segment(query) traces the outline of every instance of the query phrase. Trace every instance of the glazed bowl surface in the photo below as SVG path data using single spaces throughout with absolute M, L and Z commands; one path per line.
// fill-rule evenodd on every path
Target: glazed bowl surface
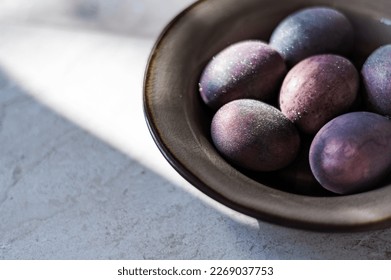
M 262 0 L 203 0 L 195 3 L 176 16 L 165 28 L 158 39 L 151 53 L 145 74 L 144 87 L 144 111 L 147 123 L 153 138 L 163 155 L 176 170 L 193 185 L 212 198 L 231 208 L 255 218 L 285 226 L 320 231 L 359 231 L 389 227 L 391 223 L 391 183 L 385 183 L 381 187 L 363 193 L 342 196 L 324 195 L 304 195 L 293 191 L 293 183 L 285 182 L 281 184 L 280 177 L 272 173 L 254 176 L 234 167 L 224 160 L 214 147 L 211 141 L 209 129 L 213 113 L 203 104 L 198 91 L 198 84 L 202 71 L 210 59 L 221 50 L 233 43 L 243 40 L 256 39 L 268 42 L 272 31 L 283 18 L 299 9 L 312 6 L 326 6 L 338 9 L 350 19 L 355 30 L 355 48 L 350 57 L 359 69 L 367 56 L 377 47 L 391 42 L 391 2 L 384 0 L 363 1 L 357 0 L 344 1 L 322 0 L 282 0 L 278 1 Z

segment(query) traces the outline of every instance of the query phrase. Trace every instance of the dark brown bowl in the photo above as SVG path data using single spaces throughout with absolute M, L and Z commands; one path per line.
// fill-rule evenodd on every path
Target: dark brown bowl
M 391 42 L 391 2 L 384 0 L 363 1 L 355 0 L 348 1 L 294 0 L 205 0 L 197 2 L 175 17 L 162 33 L 152 51 L 147 67 L 144 84 L 144 109 L 148 126 L 157 145 L 165 157 L 180 174 L 201 191 L 223 204 L 236 210 L 259 219 L 286 226 L 322 231 L 357 231 L 384 228 L 391 224 L 391 185 L 387 184 L 374 190 L 359 194 L 343 196 L 318 196 L 302 195 L 291 192 L 289 182 L 282 188 L 276 188 L 278 176 L 255 177 L 234 168 L 221 157 L 210 142 L 209 125 L 212 114 L 202 103 L 198 93 L 198 82 L 202 71 L 208 61 L 218 52 L 232 43 L 246 39 L 260 39 L 267 42 L 272 31 L 280 20 L 292 12 L 305 7 L 317 5 L 331 6 L 345 13 L 351 19 L 356 31 L 356 51 L 350 55 L 359 68 L 367 55 L 378 46 Z

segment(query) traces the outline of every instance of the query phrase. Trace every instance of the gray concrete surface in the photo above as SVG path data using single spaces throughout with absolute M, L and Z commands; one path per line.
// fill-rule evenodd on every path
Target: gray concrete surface
M 314 233 L 282 227 L 258 221 L 227 208 L 205 196 L 180 177 L 166 162 L 154 144 L 145 124 L 142 108 L 142 80 L 147 57 L 157 35 L 170 18 L 192 1 L 164 1 L 34 0 L 0 1 L 0 259 L 391 259 L 391 229 L 363 233 L 347 234 Z

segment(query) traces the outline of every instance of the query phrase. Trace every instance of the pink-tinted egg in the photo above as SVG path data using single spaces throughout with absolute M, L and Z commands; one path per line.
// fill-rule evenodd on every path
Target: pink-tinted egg
M 286 72 L 286 66 L 280 54 L 265 43 L 257 40 L 250 40 L 236 43 L 223 50 L 214 57 L 206 66 L 201 76 L 199 83 L 199 90 L 202 100 L 211 108 L 216 109 L 233 100 L 244 98 L 248 98 L 266 101 L 278 95 L 279 87 Z
M 279 105 L 281 110 L 285 116 L 296 124 L 299 129 L 305 133 L 310 134 L 314 134 L 326 123 L 333 118 L 348 111 L 354 103 L 358 95 L 359 79 L 358 73 L 354 65 L 347 59 L 337 55 L 328 54 L 324 55 L 318 55 L 307 58 L 296 65 L 289 71 L 284 80 L 281 89 L 279 97 Z
M 278 109 L 260 101 L 245 99 L 240 99 L 228 103 L 219 109 L 213 118 L 211 126 L 211 134 L 213 142 L 218 151 L 230 162 L 237 166 L 254 171 L 270 171 L 279 169 L 286 166 L 294 160 L 298 152 L 300 144 L 300 138 L 297 130 L 293 123 L 284 116 Z

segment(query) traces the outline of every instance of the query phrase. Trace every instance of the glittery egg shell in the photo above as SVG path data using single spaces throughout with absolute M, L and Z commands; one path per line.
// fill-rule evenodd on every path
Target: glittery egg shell
M 376 50 L 368 57 L 361 70 L 362 78 L 365 89 L 366 100 L 368 109 L 377 113 L 389 116 L 391 116 L 391 45 L 385 45 Z
M 237 99 L 248 98 L 266 101 L 278 95 L 278 89 L 286 72 L 286 66 L 280 54 L 265 43 L 261 41 L 253 40 L 249 40 L 239 42 L 229 46 L 216 55 L 207 65 L 202 74 L 199 84 L 199 91 L 204 102 L 211 108 L 216 109 L 229 102 Z
M 289 66 L 292 66 L 302 60 L 310 56 L 323 53 L 348 54 L 353 45 L 354 34 L 352 25 L 346 16 L 340 12 L 334 9 L 326 7 L 312 7 L 297 11 L 286 18 L 279 24 L 273 32 L 270 39 L 270 45 L 281 53 Z
M 301 131 L 308 134 L 314 134 L 326 123 L 333 118 L 348 111 L 353 105 L 358 95 L 359 79 L 359 75 L 354 65 L 346 58 L 336 55 L 318 55 L 310 57 L 297 64 L 289 71 L 284 80 L 281 89 L 279 97 L 279 105 L 282 112 L 289 119 L 294 122 Z
M 300 144 L 300 139 L 299 134 L 296 128 L 279 110 L 272 106 L 260 101 L 247 99 L 241 99 L 230 102 L 226 104 L 218 110 L 213 118 L 211 126 L 211 134 L 213 142 L 218 151 L 230 162 L 236 166 L 255 171 L 268 171 L 277 170 L 286 166 L 294 160 L 297 155 Z

